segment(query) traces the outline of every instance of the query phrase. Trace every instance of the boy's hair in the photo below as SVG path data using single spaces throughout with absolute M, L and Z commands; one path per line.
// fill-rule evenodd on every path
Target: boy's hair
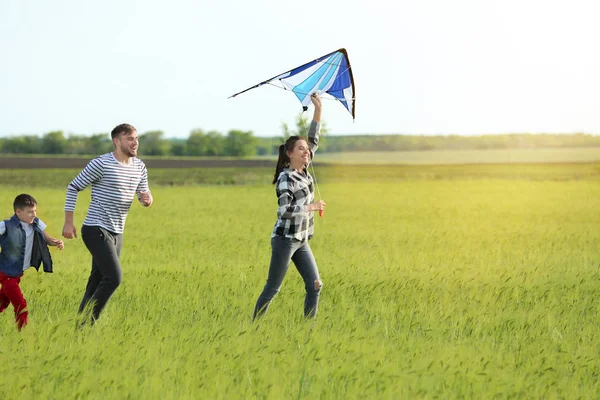
M 14 199 L 13 206 L 14 212 L 18 209 L 23 209 L 27 207 L 32 207 L 38 204 L 34 197 L 28 194 L 20 194 Z
M 111 139 L 118 138 L 121 134 L 126 133 L 128 134 L 133 132 L 136 131 L 136 128 L 129 124 L 124 123 L 117 126 L 112 130 L 111 135 Z

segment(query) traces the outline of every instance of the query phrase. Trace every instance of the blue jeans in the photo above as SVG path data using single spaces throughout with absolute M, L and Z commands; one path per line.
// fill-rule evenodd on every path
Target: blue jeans
M 304 305 L 304 317 L 315 317 L 317 313 L 319 297 L 322 284 L 319 275 L 317 265 L 307 240 L 301 241 L 280 236 L 276 236 L 271 238 L 272 253 L 267 282 L 255 305 L 253 320 L 266 312 L 272 300 L 279 291 L 291 261 L 293 261 L 305 284 L 306 293 Z

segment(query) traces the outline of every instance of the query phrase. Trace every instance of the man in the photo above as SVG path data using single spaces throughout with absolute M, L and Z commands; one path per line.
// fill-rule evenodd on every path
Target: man
M 79 312 L 83 312 L 89 303 L 92 308 L 92 320 L 96 321 L 110 298 L 122 281 L 122 271 L 119 259 L 123 242 L 123 233 L 128 212 L 135 196 L 143 206 L 148 207 L 152 204 L 153 199 L 148 186 L 147 171 L 144 163 L 136 157 L 139 143 L 136 129 L 128 124 L 120 124 L 112 130 L 111 135 L 115 150 L 91 160 L 87 165 L 67 187 L 63 236 L 68 239 L 77 237 L 73 216 L 78 193 L 91 184 L 91 202 L 81 230 L 82 238 L 92 257 L 92 269 L 80 307 Z

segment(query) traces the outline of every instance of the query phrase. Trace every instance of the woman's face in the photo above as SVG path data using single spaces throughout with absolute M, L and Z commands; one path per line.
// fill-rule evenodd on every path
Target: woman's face
M 308 164 L 310 160 L 310 151 L 306 141 L 302 139 L 295 141 L 293 149 L 287 152 L 287 154 L 290 159 L 290 164 L 294 164 L 296 165 L 301 163 Z

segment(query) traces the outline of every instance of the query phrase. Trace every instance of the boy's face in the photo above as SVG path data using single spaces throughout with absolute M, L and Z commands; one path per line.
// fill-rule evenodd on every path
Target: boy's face
M 26 223 L 31 224 L 33 223 L 36 216 L 37 209 L 36 205 L 28 207 L 25 207 L 21 209 L 17 208 L 16 210 L 16 214 L 19 220 Z

